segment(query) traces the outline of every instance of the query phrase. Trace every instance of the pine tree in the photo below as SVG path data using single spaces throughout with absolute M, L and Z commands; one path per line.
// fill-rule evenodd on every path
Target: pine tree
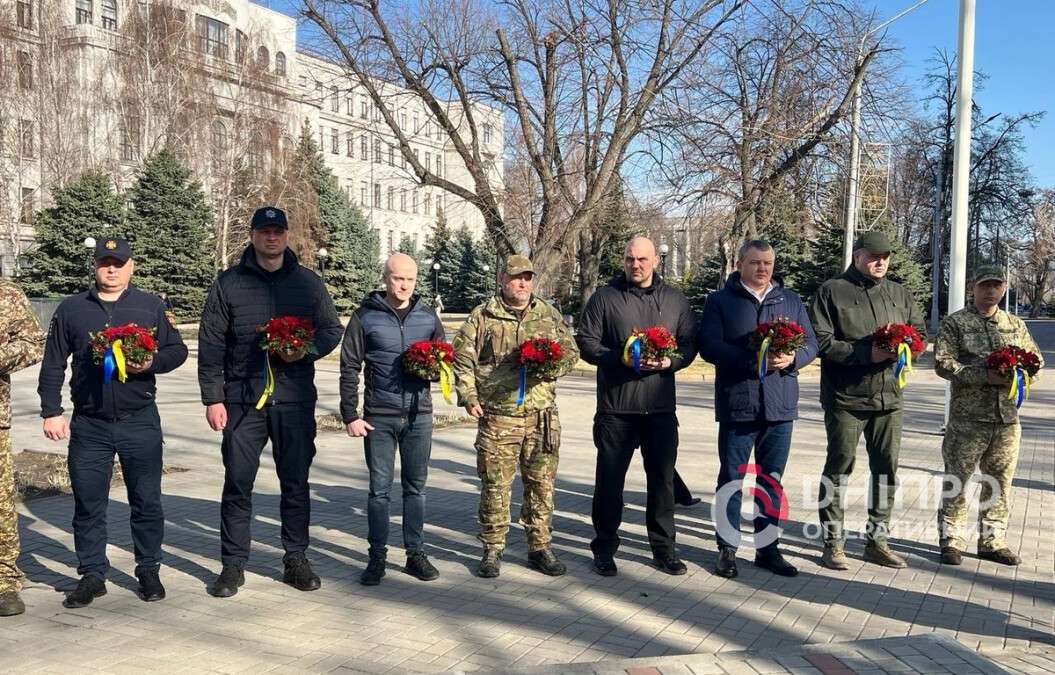
M 39 212 L 36 218 L 36 248 L 22 259 L 23 269 L 21 280 L 27 293 L 34 296 L 57 296 L 73 294 L 85 290 L 90 282 L 92 252 L 84 247 L 85 238 L 127 237 L 128 229 L 123 200 L 116 193 L 110 178 L 100 172 L 89 172 L 63 187 L 54 190 L 52 194 L 54 205 Z
M 211 211 L 207 204 L 200 184 L 192 178 L 190 170 L 182 165 L 170 149 L 166 148 L 146 159 L 141 174 L 129 194 L 131 209 L 129 216 L 131 229 L 135 234 L 133 245 L 137 266 L 134 280 L 137 286 L 156 293 L 165 292 L 173 304 L 175 313 L 182 319 L 199 317 L 204 305 L 205 295 L 214 275 L 212 251 Z
M 454 236 L 454 255 L 457 265 L 455 276 L 458 283 L 452 287 L 449 298 L 444 294 L 445 308 L 451 311 L 470 311 L 492 294 L 493 280 L 491 266 L 494 260 L 494 250 L 488 246 L 486 238 L 479 243 L 475 242 L 468 228 L 463 226 Z M 484 271 L 484 265 L 488 265 L 488 270 Z
M 454 233 L 448 225 L 445 216 L 441 213 L 437 219 L 435 227 L 428 237 L 419 262 L 418 292 L 425 300 L 435 303 L 434 290 L 438 276 L 439 293 L 443 300 L 444 309 L 448 311 L 452 309 L 451 303 L 461 284 L 459 277 L 461 266 L 461 257 L 457 249 Z M 437 262 L 440 266 L 438 272 L 432 268 Z

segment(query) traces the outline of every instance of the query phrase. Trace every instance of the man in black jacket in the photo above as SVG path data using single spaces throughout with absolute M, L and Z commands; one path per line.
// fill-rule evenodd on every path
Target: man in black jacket
M 437 314 L 414 293 L 418 271 L 414 258 L 397 252 L 386 260 L 383 277 L 386 291 L 371 292 L 350 318 L 343 340 L 341 356 L 341 413 L 349 436 L 364 439 L 365 460 L 369 470 L 368 523 L 369 563 L 360 580 L 363 585 L 377 585 L 385 573 L 390 512 L 390 498 L 396 451 L 399 450 L 403 508 L 403 539 L 407 555 L 406 572 L 424 581 L 436 580 L 438 572 L 428 560 L 423 549 L 425 491 L 432 436 L 432 404 L 429 382 L 403 372 L 403 355 L 414 342 L 445 339 L 445 331 Z M 363 417 L 358 414 L 358 386 L 363 365 L 366 369 Z
M 295 254 L 288 247 L 288 225 L 284 211 L 272 206 L 256 210 L 251 222 L 251 245 L 245 249 L 240 263 L 221 273 L 210 289 L 199 328 L 198 376 L 202 399 L 211 429 L 223 432 L 222 455 L 226 474 L 221 505 L 222 572 L 208 591 L 216 597 L 232 597 L 244 582 L 244 567 L 249 555 L 252 490 L 264 445 L 270 440 L 280 483 L 281 540 L 285 551 L 283 581 L 302 591 L 317 590 L 321 584 L 306 557 L 310 516 L 309 471 L 315 452 L 315 408 L 314 361 L 331 352 L 340 341 L 342 330 L 332 299 L 318 275 L 300 265 Z M 292 316 L 313 321 L 315 332 L 313 349 L 268 360 L 261 346 L 261 330 L 273 317 Z M 274 381 L 268 392 L 269 368 Z
M 134 268 L 130 246 L 121 238 L 99 238 L 95 251 L 95 287 L 63 300 L 52 318 L 38 381 L 44 436 L 53 441 L 68 440 L 68 464 L 75 505 L 73 528 L 81 581 L 63 603 L 66 608 L 82 608 L 106 593 L 105 578 L 110 566 L 106 556 L 107 531 L 106 518 L 114 455 L 119 457 L 126 486 L 137 576 L 143 601 L 163 600 L 166 592 L 159 578 L 164 522 L 161 493 L 163 435 L 155 400 L 156 390 L 155 375 L 173 371 L 186 360 L 188 351 L 176 329 L 167 321 L 162 300 L 129 285 Z M 127 362 L 125 382 L 117 375 L 105 376 L 103 364 L 94 362 L 90 333 L 132 323 L 154 331 L 158 351 L 141 363 Z M 72 356 L 71 396 L 74 411 L 71 422 L 67 423 L 61 401 L 67 361 Z
M 674 373 L 690 364 L 695 356 L 694 317 L 685 295 L 663 282 L 655 270 L 657 255 L 652 241 L 638 236 L 628 243 L 624 256 L 625 276 L 616 277 L 605 287 L 596 291 L 587 303 L 576 338 L 584 360 L 597 366 L 597 411 L 592 432 L 598 452 L 592 514 L 596 536 L 591 544 L 595 571 L 604 576 L 613 576 L 618 572 L 613 558 L 620 542 L 618 531 L 622 517 L 625 475 L 636 448 L 641 447 L 647 479 L 646 527 L 656 566 L 670 574 L 684 574 L 688 568 L 678 559 L 675 546 L 673 475 L 678 443 Z M 623 359 L 624 345 L 634 329 L 664 326 L 676 337 L 680 356 L 642 363 L 640 374 Z

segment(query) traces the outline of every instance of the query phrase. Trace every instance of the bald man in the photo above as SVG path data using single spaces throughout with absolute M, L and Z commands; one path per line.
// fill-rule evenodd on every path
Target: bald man
M 614 556 L 620 543 L 618 532 L 621 523 L 625 476 L 636 448 L 641 447 L 647 481 L 646 526 L 655 566 L 671 575 L 686 574 L 687 568 L 679 559 L 675 548 L 674 509 L 674 471 L 678 442 L 674 372 L 689 365 L 695 354 L 694 317 L 686 296 L 663 281 L 655 270 L 658 261 L 654 244 L 645 237 L 634 237 L 624 249 L 624 273 L 612 279 L 607 286 L 596 291 L 585 307 L 576 339 L 583 359 L 597 366 L 597 407 L 592 434 L 598 451 L 592 513 L 596 535 L 591 543 L 595 571 L 602 576 L 614 576 L 617 572 Z M 624 347 L 633 330 L 664 325 L 677 339 L 680 356 L 643 361 L 638 369 L 624 359 Z
M 444 329 L 436 313 L 414 293 L 418 270 L 414 259 L 402 253 L 395 253 L 386 260 L 383 276 L 385 290 L 371 292 L 351 317 L 345 332 L 341 354 L 340 409 L 349 437 L 363 438 L 366 463 L 369 470 L 368 519 L 369 562 L 360 579 L 362 585 L 378 585 L 385 573 L 390 514 L 390 496 L 397 448 L 400 456 L 403 509 L 403 541 L 407 556 L 404 572 L 424 581 L 436 580 L 438 572 L 428 559 L 423 548 L 425 490 L 432 435 L 432 404 L 429 382 L 404 373 L 402 355 L 417 340 L 445 340 Z M 365 365 L 364 414 L 359 413 L 359 381 Z

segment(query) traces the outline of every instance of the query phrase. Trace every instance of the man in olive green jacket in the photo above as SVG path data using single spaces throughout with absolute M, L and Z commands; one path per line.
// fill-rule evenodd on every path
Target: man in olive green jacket
M 520 521 L 527 533 L 530 564 L 545 574 L 559 577 L 567 570 L 551 550 L 554 483 L 557 468 L 560 430 L 555 397 L 555 379 L 543 380 L 527 375 L 522 399 L 519 404 L 521 373 L 518 357 L 520 345 L 531 338 L 549 338 L 560 344 L 563 357 L 555 376 L 565 375 L 578 361 L 579 353 L 571 333 L 557 309 L 533 296 L 534 270 L 531 261 L 519 255 L 509 257 L 500 279 L 502 292 L 475 308 L 454 338 L 456 387 L 460 404 L 480 422 L 476 444 L 478 472 L 481 480 L 479 516 L 484 553 L 477 574 L 485 578 L 498 577 L 510 521 L 511 486 L 519 463 L 524 490 Z
M 891 248 L 887 237 L 879 232 L 865 232 L 855 241 L 852 264 L 843 274 L 824 283 L 811 301 L 810 314 L 820 347 L 821 365 L 821 399 L 827 436 L 827 454 L 819 494 L 819 511 L 824 537 L 823 566 L 838 570 L 849 569 L 844 550 L 844 488 L 854 467 L 858 441 L 864 435 L 871 477 L 864 560 L 888 567 L 903 568 L 906 562 L 892 551 L 887 543 L 902 430 L 902 394 L 892 369 L 897 355 L 875 346 L 872 335 L 878 328 L 891 323 L 910 324 L 926 337 L 923 315 L 910 291 L 887 278 Z

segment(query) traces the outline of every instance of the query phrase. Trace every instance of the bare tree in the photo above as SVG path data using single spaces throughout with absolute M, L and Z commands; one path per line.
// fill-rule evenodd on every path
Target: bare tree
M 1045 301 L 1052 288 L 1053 267 L 1052 262 L 1055 258 L 1055 189 L 1040 190 L 1039 199 L 1033 204 L 1033 226 L 1029 231 L 1020 264 L 1016 264 L 1018 287 L 1024 291 L 1031 304 L 1029 317 L 1038 318 L 1041 314 Z M 1030 193 L 1026 198 L 1033 198 Z

